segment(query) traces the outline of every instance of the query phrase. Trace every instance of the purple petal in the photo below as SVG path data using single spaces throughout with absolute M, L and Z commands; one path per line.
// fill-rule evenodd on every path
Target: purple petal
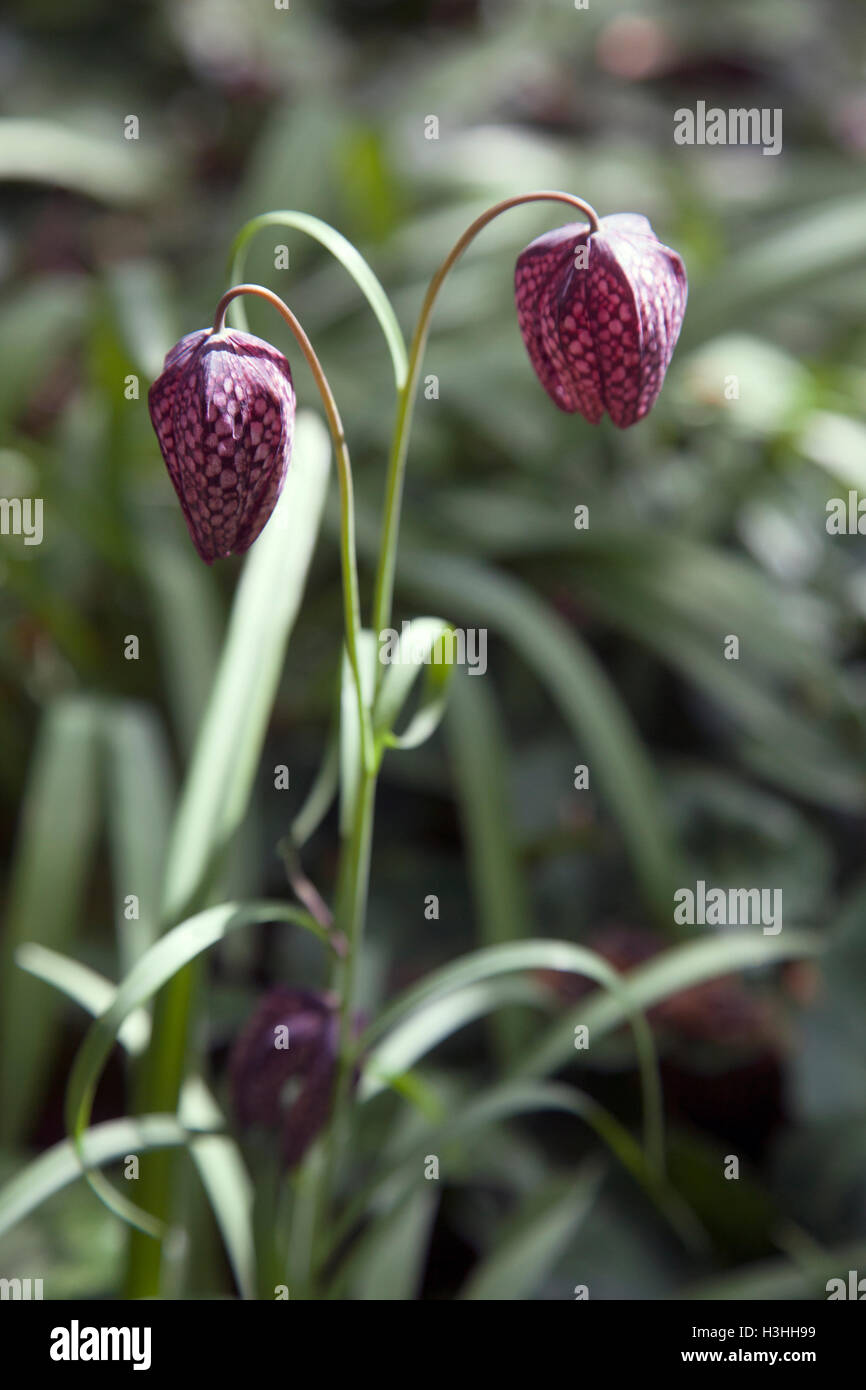
M 231 1089 L 234 1108 L 241 1126 L 259 1125 L 267 1129 L 281 1129 L 284 1156 L 288 1166 L 295 1166 L 326 1122 L 330 1113 L 337 1066 L 338 1018 L 331 1000 L 313 991 L 276 987 L 265 996 L 235 1042 L 230 1064 Z M 288 1106 L 284 1102 L 284 1091 L 290 1081 L 296 1082 L 297 1091 Z M 278 1027 L 287 1029 L 288 1047 L 276 1047 Z
M 258 536 L 271 515 L 283 485 L 290 459 L 295 403 L 289 362 L 271 345 L 251 335 L 225 330 L 217 335 L 203 329 L 182 339 L 167 355 L 164 370 L 149 392 L 150 415 L 194 544 L 205 562 L 246 550 Z
M 627 212 L 600 219 L 599 229 L 590 235 L 587 224 L 571 223 L 535 240 L 518 257 L 515 287 L 519 327 L 538 378 L 559 409 L 580 413 L 593 424 L 607 411 L 616 425 L 626 427 L 645 417 L 657 398 L 681 328 L 688 285 L 681 257 L 658 241 L 647 218 Z M 584 264 L 577 264 L 577 252 L 585 251 Z
M 599 233 L 591 241 L 589 282 L 589 306 L 604 383 L 605 404 L 613 422 L 623 429 L 647 415 L 658 396 L 682 325 L 687 293 L 686 275 L 680 257 L 656 240 L 646 219 L 625 215 L 602 219 Z M 633 226 L 622 226 L 646 222 L 646 234 Z
M 548 295 L 557 293 L 562 276 L 574 262 L 575 247 L 589 235 L 589 225 L 584 223 L 572 223 L 541 236 L 527 246 L 518 258 L 515 273 L 515 295 L 519 327 L 536 374 L 555 404 L 561 409 L 572 412 L 578 409 L 567 375 L 562 373 L 560 350 L 551 351 L 555 311 Z

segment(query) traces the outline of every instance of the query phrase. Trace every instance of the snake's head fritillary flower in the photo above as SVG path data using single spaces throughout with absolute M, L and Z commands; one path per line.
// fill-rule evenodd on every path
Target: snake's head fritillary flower
M 290 459 L 295 413 L 295 396 L 288 360 L 270 344 L 249 334 L 226 329 L 216 332 L 206 329 L 186 335 L 166 356 L 163 372 L 149 389 L 148 404 L 160 447 L 196 549 L 206 563 L 247 550 L 267 523 L 282 490 Z
M 540 237 L 523 250 L 517 261 L 515 283 L 518 323 L 536 374 L 555 404 L 565 412 L 578 412 L 591 423 L 598 423 L 606 410 L 615 425 L 624 428 L 640 421 L 656 402 L 681 329 L 687 297 L 687 279 L 681 256 L 658 241 L 647 218 L 628 213 L 600 218 L 595 231 L 586 223 L 570 223 Z
M 283 1157 L 288 1167 L 295 1167 L 329 1118 L 337 1072 L 339 1017 L 334 998 L 317 992 L 280 986 L 268 991 L 236 1040 L 230 1062 L 231 1091 L 235 1111 L 241 1126 L 281 1130 Z

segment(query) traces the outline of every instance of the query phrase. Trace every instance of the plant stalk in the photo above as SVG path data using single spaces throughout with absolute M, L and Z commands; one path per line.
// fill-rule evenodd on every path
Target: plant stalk
M 410 347 L 407 381 L 399 393 L 393 440 L 389 461 L 385 498 L 382 541 L 377 572 L 373 613 L 373 630 L 378 633 L 390 626 L 403 488 L 415 399 L 433 310 L 440 290 L 451 269 L 481 230 L 502 213 L 516 206 L 537 201 L 558 201 L 574 207 L 584 214 L 593 233 L 599 229 L 598 215 L 591 206 L 576 196 L 559 191 L 535 191 L 503 200 L 482 213 L 461 236 L 432 278 L 423 302 Z

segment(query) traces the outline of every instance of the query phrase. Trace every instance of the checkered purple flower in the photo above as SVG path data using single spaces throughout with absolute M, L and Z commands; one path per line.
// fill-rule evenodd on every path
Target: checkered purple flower
M 267 523 L 282 490 L 290 459 L 295 413 L 295 396 L 288 360 L 268 343 L 249 334 L 225 329 L 216 333 L 206 329 L 186 335 L 166 356 L 163 372 L 150 388 L 148 404 L 160 447 L 196 550 L 207 563 L 248 549 Z
M 231 1091 L 235 1113 L 242 1128 L 256 1126 L 281 1132 L 283 1158 L 288 1168 L 297 1165 L 329 1117 L 337 1072 L 339 1017 L 333 998 L 314 991 L 280 986 L 271 989 L 261 1000 L 234 1044 L 230 1064 Z
M 606 410 L 615 425 L 624 428 L 640 421 L 656 402 L 681 329 L 687 297 L 687 278 L 680 255 L 658 241 L 647 218 L 629 213 L 601 218 L 594 232 L 587 223 L 570 223 L 536 239 L 519 256 L 514 276 L 518 321 L 535 373 L 558 408 L 582 414 L 590 423 L 598 423 Z

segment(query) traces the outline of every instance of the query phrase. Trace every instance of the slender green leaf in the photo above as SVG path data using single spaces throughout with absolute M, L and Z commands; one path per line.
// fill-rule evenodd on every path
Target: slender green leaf
M 88 1123 L 99 1078 L 121 1026 L 127 1017 L 156 994 L 165 984 L 199 956 L 223 939 L 229 932 L 258 922 L 271 921 L 291 922 L 309 930 L 323 941 L 327 941 L 327 934 L 306 912 L 283 903 L 229 903 L 205 910 L 163 935 L 140 959 L 121 983 L 108 1009 L 94 1022 L 79 1050 L 68 1081 L 66 1097 L 66 1120 L 71 1134 L 78 1144 Z M 159 1223 L 124 1198 L 120 1198 L 98 1175 L 91 1174 L 87 1176 L 98 1196 L 121 1218 L 151 1234 L 162 1234 Z
M 98 810 L 98 733 L 104 708 L 99 703 L 75 697 L 62 699 L 49 708 L 42 723 L 24 797 L 14 858 L 0 973 L 0 1132 L 7 1144 L 18 1141 L 37 1107 L 50 1056 L 53 1025 L 60 1004 L 34 981 L 23 977 L 11 967 L 16 946 L 32 940 L 60 949 L 73 939 L 82 913 L 87 874 L 95 848 Z
M 404 386 L 408 372 L 407 354 L 402 331 L 386 292 L 368 264 L 351 242 L 322 220 L 305 213 L 288 210 L 269 212 L 252 219 L 239 232 L 231 248 L 229 277 L 232 285 L 242 281 L 246 250 L 249 241 L 261 228 L 277 225 L 300 230 L 317 240 L 344 266 L 368 301 L 383 331 L 392 360 L 395 381 L 398 391 Z M 245 310 L 239 299 L 234 301 L 229 311 L 238 327 L 248 332 Z
M 150 710 L 125 702 L 111 709 L 104 731 L 108 764 L 108 830 L 112 856 L 115 921 L 119 945 L 120 973 L 124 975 L 158 935 L 160 916 L 160 894 L 173 797 L 169 752 L 161 725 Z
M 191 1137 L 189 1147 L 219 1225 L 239 1288 L 244 1297 L 255 1297 L 255 1261 L 252 1228 L 252 1185 L 237 1144 L 226 1134 L 214 1133 L 200 1138 Z M 56 953 L 34 945 L 24 945 L 17 952 L 18 965 L 54 985 L 96 1017 L 106 1012 L 116 997 L 117 987 L 96 972 Z M 188 1077 L 184 1084 L 180 1099 L 179 1116 L 183 1128 L 190 1131 L 219 1130 L 224 1126 L 224 1117 L 205 1083 L 199 1077 Z M 117 1031 L 117 1039 L 131 1054 L 139 1054 L 146 1045 L 150 1035 L 150 1018 L 144 1009 L 130 1013 Z
M 152 379 L 161 373 L 165 355 L 178 338 L 176 314 L 177 306 L 163 266 L 155 260 L 125 259 L 110 264 L 105 271 L 106 282 L 124 345 L 134 363 Z
M 573 1176 L 557 1178 L 550 1182 L 542 1192 L 533 1194 L 507 1223 L 497 1247 L 476 1266 L 460 1294 L 460 1299 L 481 1300 L 521 1300 L 535 1293 L 569 1245 L 596 1197 L 604 1174 L 604 1167 L 595 1160 L 585 1161 Z
M 142 534 L 138 557 L 144 585 L 150 599 L 150 609 L 158 642 L 164 682 L 168 693 L 174 727 L 184 752 L 193 749 L 210 696 L 219 660 L 222 631 L 222 622 L 212 578 L 184 537 L 182 545 L 155 526 L 148 526 Z
M 450 625 L 438 618 L 418 618 L 404 625 L 393 652 L 381 649 L 379 655 L 381 661 L 383 652 L 388 656 L 388 663 L 378 690 L 374 712 L 374 731 L 388 746 L 406 749 L 418 747 L 435 731 L 445 712 L 449 688 L 455 669 L 456 635 Z M 418 707 L 402 734 L 394 733 L 394 725 L 422 668 L 424 675 Z
M 649 905 L 668 924 L 672 890 L 680 880 L 665 814 L 659 798 L 651 766 L 619 696 L 590 651 L 580 641 L 574 631 L 517 580 L 458 556 L 426 556 L 405 560 L 399 571 L 405 582 L 423 592 L 449 611 L 462 612 L 501 633 L 534 669 L 585 748 L 586 755 L 617 816 Z
M 339 750 L 340 806 L 340 835 L 347 839 L 351 834 L 360 784 L 362 761 L 362 736 L 355 679 L 348 653 L 344 649 L 341 670 Z M 358 653 L 362 692 L 365 703 L 370 707 L 375 690 L 377 645 L 375 636 L 368 628 L 359 632 Z
M 223 1133 L 194 1135 L 190 1139 L 189 1148 L 221 1233 L 241 1296 L 250 1300 L 256 1296 L 256 1260 L 252 1221 L 253 1203 L 253 1185 L 239 1148 L 231 1137 Z M 182 1124 L 193 1132 L 224 1127 L 225 1119 L 210 1091 L 199 1077 L 190 1077 L 183 1083 L 178 1114 Z
M 649 1009 L 662 1000 L 717 976 L 752 967 L 772 965 L 787 959 L 818 955 L 825 947 L 820 935 L 803 931 L 784 930 L 779 936 L 752 935 L 744 931 L 709 937 L 671 949 L 628 974 L 628 998 L 632 1008 Z M 524 1056 L 517 1069 L 520 1075 L 544 1075 L 564 1065 L 568 1059 L 579 1060 L 582 1054 L 574 1050 L 574 1027 L 580 1023 L 588 1028 L 592 1039 L 596 1041 L 622 1025 L 626 1021 L 625 1000 L 604 991 L 598 991 L 554 1023 L 543 1038 Z
M 592 1097 L 569 1085 L 540 1081 L 511 1080 L 491 1088 L 416 1136 L 390 1156 L 386 1154 L 371 1183 L 354 1198 L 340 1223 L 339 1232 L 350 1229 L 368 1209 L 373 1196 L 381 1187 L 403 1182 L 407 1187 L 416 1182 L 420 1156 L 431 1151 L 439 1153 L 454 1143 L 471 1142 L 478 1133 L 505 1120 L 542 1111 L 552 1111 L 573 1116 L 589 1126 L 628 1173 L 648 1192 L 689 1250 L 705 1251 L 708 1237 L 695 1216 L 665 1179 L 660 1179 L 647 1162 L 642 1150 L 622 1124 Z
M 419 1171 L 415 1186 L 389 1214 L 380 1216 L 358 1243 L 336 1283 L 341 1296 L 356 1301 L 387 1301 L 412 1300 L 418 1296 L 433 1223 L 438 1203 L 437 1183 L 425 1180 Z
M 478 981 L 452 989 L 446 994 L 439 995 L 411 1013 L 392 1029 L 367 1057 L 360 1090 L 360 1099 L 365 1102 L 387 1087 L 399 1087 L 401 1078 L 422 1058 L 448 1037 L 470 1023 L 510 1004 L 545 1006 L 545 992 L 530 981 L 498 978 Z
M 116 994 L 116 986 L 96 971 L 66 956 L 35 943 L 25 943 L 17 949 L 15 959 L 18 966 L 31 975 L 51 985 L 96 1018 L 109 1008 Z M 139 1055 L 147 1045 L 151 1032 L 150 1017 L 145 1009 L 139 1009 L 130 1014 L 118 1030 L 117 1040 L 131 1056 Z
M 165 160 L 151 148 L 121 139 L 121 132 L 99 135 L 74 130 L 65 123 L 25 118 L 7 118 L 0 119 L 0 179 L 50 184 L 115 205 L 137 202 L 153 193 L 165 176 Z
M 490 946 L 534 935 L 530 895 L 516 843 L 507 773 L 507 752 L 500 714 L 488 681 L 462 674 L 454 683 L 446 726 L 474 903 L 481 945 Z M 508 1060 L 526 1037 L 525 1017 L 516 1010 L 496 1014 L 493 1029 L 500 1056 Z
M 384 1010 L 359 1043 L 361 1051 L 384 1033 L 384 1039 L 370 1047 L 362 1061 L 361 1098 L 365 1100 L 382 1089 L 382 1076 L 406 1071 L 425 1050 L 457 1027 L 484 1008 L 485 995 L 462 994 L 472 987 L 515 972 L 545 969 L 583 975 L 603 986 L 626 1012 L 633 1031 L 641 1076 L 646 1146 L 656 1170 L 662 1170 L 663 1126 L 659 1074 L 653 1039 L 646 1020 L 631 992 L 631 985 L 594 951 L 566 942 L 547 940 L 527 940 L 484 949 L 470 954 L 434 972 Z
M 214 689 L 199 734 L 172 833 L 164 897 L 164 921 L 177 921 L 199 898 L 215 858 L 224 849 L 245 813 L 289 638 L 300 604 L 321 518 L 329 469 L 330 454 L 327 434 L 319 418 L 306 412 L 298 416 L 294 455 L 284 492 L 269 524 L 248 557 L 238 587 Z
M 294 849 L 299 850 L 309 840 L 326 816 L 338 791 L 340 758 L 339 730 L 334 726 L 329 732 L 325 751 L 318 770 L 301 808 L 292 821 L 288 837 Z
M 70 1139 L 62 1141 L 37 1157 L 0 1190 L 0 1236 L 63 1188 L 83 1176 L 82 1163 L 90 1170 L 123 1158 L 130 1153 L 141 1153 L 156 1149 L 187 1146 L 190 1135 L 173 1115 L 152 1115 L 131 1119 L 116 1120 L 93 1126 L 80 1137 L 80 1148 Z

